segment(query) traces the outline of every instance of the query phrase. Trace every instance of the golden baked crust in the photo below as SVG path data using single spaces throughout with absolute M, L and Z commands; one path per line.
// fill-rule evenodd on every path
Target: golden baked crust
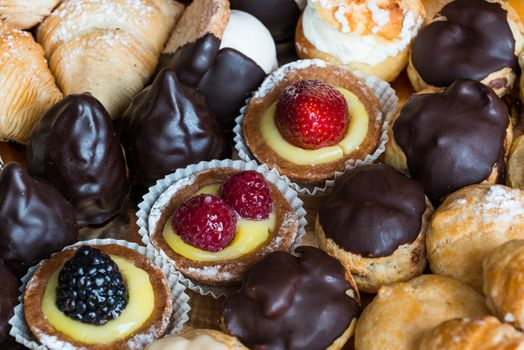
M 178 335 L 190 340 L 195 338 L 201 335 L 207 335 L 211 337 L 217 341 L 227 346 L 228 350 L 248 350 L 238 339 L 230 335 L 228 335 L 219 331 L 214 330 L 210 329 L 190 329 L 186 328 Z
M 318 184 L 334 176 L 335 172 L 345 170 L 346 162 L 351 159 L 363 159 L 375 150 L 380 139 L 383 119 L 378 120 L 377 116 L 380 111 L 380 104 L 373 92 L 361 81 L 346 69 L 329 64 L 323 67 L 313 65 L 303 68 L 292 68 L 286 72 L 284 77 L 266 94 L 262 96 L 255 95 L 249 102 L 245 113 L 242 127 L 245 141 L 250 151 L 259 162 L 266 164 L 271 168 L 276 168 L 282 175 L 286 175 L 291 179 L 299 182 L 314 185 Z M 282 90 L 301 79 L 320 79 L 330 85 L 346 88 L 357 96 L 364 105 L 369 116 L 368 134 L 362 144 L 354 151 L 340 159 L 332 162 L 318 165 L 301 165 L 295 164 L 278 156 L 266 143 L 260 135 L 260 121 L 264 113 L 278 98 Z
M 517 75 L 515 71 L 508 66 L 490 74 L 480 82 L 491 87 L 498 96 L 502 96 L 510 92 L 515 82 Z M 515 39 L 515 55 L 519 55 L 524 49 L 524 26 L 516 12 L 506 0 L 485 0 L 493 3 L 497 3 L 501 4 L 502 8 L 508 12 L 508 23 Z M 419 91 L 433 86 L 425 82 L 413 65 L 410 55 L 407 71 L 410 80 L 415 91 Z M 433 19 L 429 23 L 440 21 L 446 21 L 446 18 L 437 13 Z
M 451 278 L 435 275 L 423 275 L 407 282 L 397 283 L 380 288 L 376 297 L 364 310 L 357 324 L 355 336 L 355 350 L 417 350 L 423 335 L 442 322 L 453 318 L 471 316 L 482 316 L 488 314 L 483 297 L 471 288 Z
M 50 14 L 52 10 L 61 0 L 0 0 L 0 18 L 13 25 L 13 27 L 21 29 L 28 29 L 41 22 L 44 18 Z
M 520 329 L 524 329 L 524 300 L 521 295 L 524 295 L 524 240 L 511 240 L 498 247 L 484 260 L 483 267 L 483 276 L 484 282 L 483 291 L 487 298 L 487 304 L 496 316 L 500 319 L 511 324 Z
M 454 319 L 442 323 L 430 332 L 425 335 L 418 350 L 440 350 L 444 349 L 449 350 L 520 350 L 524 349 L 524 334 L 516 330 L 508 324 L 501 324 L 495 317 L 489 316 L 484 317 Z
M 368 293 L 376 293 L 381 286 L 397 282 L 407 281 L 417 276 L 422 274 L 426 265 L 425 242 L 426 238 L 426 231 L 428 227 L 430 218 L 433 212 L 433 207 L 426 197 L 426 202 L 427 208 L 422 217 L 422 223 L 420 232 L 414 242 L 401 245 L 390 256 L 374 258 L 369 258 L 346 251 L 338 246 L 331 238 L 327 238 L 325 232 L 320 224 L 318 214 L 316 219 L 315 230 L 319 246 L 322 249 L 338 259 L 352 275 L 358 287 L 358 290 Z
M 478 291 L 482 291 L 482 264 L 485 258 L 498 246 L 512 239 L 524 238 L 524 192 L 501 185 L 480 184 L 466 187 L 450 195 L 436 211 L 431 221 L 426 240 L 426 247 L 431 270 L 435 273 L 453 277 L 473 287 Z
M 0 102 L 0 141 L 13 141 L 21 143 L 27 143 L 35 126 L 43 115 L 51 106 L 62 98 L 61 93 L 55 84 L 55 80 L 47 66 L 42 47 L 36 43 L 30 33 L 13 28 L 10 24 L 0 21 L 0 90 L 2 98 Z
M 226 261 L 201 262 L 188 259 L 173 251 L 166 242 L 163 233 L 165 225 L 172 217 L 177 207 L 183 203 L 201 188 L 212 184 L 221 183 L 234 174 L 240 171 L 228 168 L 220 168 L 203 171 L 191 176 L 195 179 L 191 183 L 179 189 L 170 201 L 169 205 L 164 209 L 156 226 L 156 231 L 152 233 L 151 238 L 153 245 L 165 253 L 170 259 L 174 261 L 177 269 L 196 282 L 214 286 L 227 286 L 239 283 L 245 271 L 264 256 L 270 252 L 279 250 L 288 251 L 293 244 L 299 227 L 298 216 L 291 205 L 275 185 L 268 181 L 272 192 L 273 206 L 276 211 L 276 219 L 275 228 L 266 242 L 252 252 L 237 259 Z
M 79 246 L 71 248 L 55 254 L 38 268 L 28 283 L 24 295 L 24 312 L 27 323 L 34 336 L 43 344 L 50 336 L 56 337 L 58 341 L 64 342 L 83 349 L 98 350 L 142 349 L 145 335 L 149 339 L 155 339 L 162 336 L 166 330 L 172 311 L 172 303 L 170 289 L 165 277 L 160 269 L 144 256 L 128 248 L 113 244 L 107 245 L 91 245 L 107 254 L 122 257 L 130 261 L 136 266 L 148 273 L 155 297 L 155 307 L 150 317 L 143 326 L 127 338 L 109 344 L 87 345 L 79 342 L 55 330 L 51 324 L 47 322 L 42 312 L 41 305 L 47 282 L 52 274 L 63 266 L 66 261 L 72 258 Z

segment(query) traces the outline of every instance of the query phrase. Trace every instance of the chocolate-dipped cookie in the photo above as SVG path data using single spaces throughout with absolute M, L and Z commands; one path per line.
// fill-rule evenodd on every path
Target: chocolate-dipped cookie
M 505 164 L 512 141 L 512 129 L 507 107 L 491 88 L 472 80 L 458 80 L 445 90 L 432 88 L 423 91 L 409 98 L 394 118 L 389 131 L 389 141 L 386 147 L 385 162 L 422 183 L 426 194 L 433 203 L 438 203 L 448 194 L 465 186 L 486 181 L 492 183 L 497 182 L 504 173 Z
M 234 10 L 230 12 L 228 0 L 195 0 L 187 8 L 177 25 L 160 59 L 159 67 L 168 67 L 174 69 L 182 82 L 201 91 L 204 96 L 211 111 L 218 119 L 223 129 L 230 131 L 234 125 L 234 121 L 251 92 L 258 87 L 267 74 L 277 67 L 276 49 L 270 33 L 259 20 L 245 12 Z
M 298 247 L 295 256 L 284 252 L 271 253 L 258 263 L 245 275 L 241 289 L 224 300 L 222 307 L 222 321 L 226 332 L 235 336 L 246 346 L 251 349 L 265 349 L 272 350 L 283 349 L 296 350 L 341 349 L 351 335 L 358 315 L 360 311 L 358 293 L 352 283 L 351 275 L 345 271 L 340 262 L 317 248 L 311 247 Z
M 44 181 L 32 178 L 16 163 L 8 163 L 0 171 L 0 259 L 14 271 L 20 275 L 24 274 L 27 268 L 75 241 L 77 237 L 77 231 L 73 209 L 57 190 Z
M 117 214 L 128 191 L 125 162 L 122 150 L 108 114 L 100 102 L 88 93 L 76 95 L 69 95 L 52 107 L 43 117 L 35 129 L 27 149 L 27 163 L 30 174 L 44 178 L 56 187 L 73 205 L 76 215 L 76 219 L 79 224 L 100 224 Z
M 122 142 L 125 148 L 127 161 L 132 174 L 141 185 L 148 186 L 153 185 L 155 181 L 174 171 L 179 168 L 202 161 L 225 158 L 230 154 L 230 150 L 215 118 L 210 114 L 203 96 L 197 91 L 182 84 L 177 77 L 175 71 L 168 69 L 163 69 L 153 83 L 134 98 L 122 118 Z
M 315 229 L 321 248 L 339 259 L 353 275 L 360 291 L 375 293 L 382 285 L 408 280 L 422 273 L 426 264 L 425 249 L 425 234 L 432 209 L 430 202 L 426 199 L 422 186 L 417 182 L 406 177 L 388 165 L 368 165 L 357 168 L 340 178 L 330 196 L 320 206 Z
M 455 0 L 442 8 L 429 25 L 422 29 L 414 42 L 408 69 L 408 74 L 415 90 L 419 91 L 429 86 L 444 87 L 451 85 L 457 79 L 470 79 L 479 81 L 493 88 L 500 97 L 510 91 L 514 83 L 518 73 L 517 55 L 524 49 L 524 29 L 517 14 L 505 0 Z
M 8 320 L 12 317 L 14 309 L 17 303 L 18 292 L 19 284 L 17 279 L 4 263 L 0 260 L 0 280 L 2 284 L 2 288 L 0 290 L 0 346 L 5 346 L 9 337 L 9 329 Z

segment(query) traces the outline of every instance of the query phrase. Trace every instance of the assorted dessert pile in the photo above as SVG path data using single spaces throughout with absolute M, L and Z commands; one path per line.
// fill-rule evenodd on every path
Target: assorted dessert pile
M 524 93 L 524 6 L 517 0 L 31 0 L 0 0 L 0 141 L 0 154 L 11 161 L 0 164 L 0 348 L 6 349 L 289 350 L 338 350 L 524 349 L 524 140 L 522 125 Z M 208 295 L 218 299 L 219 306 L 210 318 L 216 329 L 188 327 L 190 306 L 186 288 L 201 302 Z M 82 233 L 110 227 L 124 217 L 129 241 L 118 240 L 110 233 L 102 239 L 86 240 Z

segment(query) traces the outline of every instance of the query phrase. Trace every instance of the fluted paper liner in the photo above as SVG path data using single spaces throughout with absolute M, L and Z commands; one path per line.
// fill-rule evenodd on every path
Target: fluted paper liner
M 255 162 L 245 162 L 241 160 L 215 160 L 208 162 L 203 162 L 180 169 L 160 180 L 155 185 L 150 188 L 148 193 L 143 197 L 143 201 L 139 205 L 139 210 L 137 214 L 139 231 L 143 241 L 147 246 L 152 246 L 151 236 L 156 230 L 156 225 L 163 209 L 161 203 L 167 204 L 177 191 L 193 180 L 195 174 L 209 169 L 224 168 L 232 168 L 240 171 L 249 170 L 253 170 L 262 174 L 266 180 L 272 183 L 279 189 L 298 215 L 299 219 L 299 228 L 293 244 L 292 250 L 300 244 L 302 238 L 306 232 L 305 229 L 307 222 L 305 218 L 306 212 L 303 208 L 303 203 L 298 197 L 298 193 L 290 186 L 290 182 L 286 178 L 282 176 L 274 169 L 270 170 L 266 165 L 259 165 Z M 236 288 L 218 287 L 206 285 L 201 283 L 197 283 L 184 276 L 181 279 L 181 283 L 202 295 L 210 295 L 216 298 L 230 294 Z M 176 262 L 171 260 L 176 267 Z M 160 250 L 161 254 L 166 254 Z
M 185 289 L 184 285 L 180 283 L 182 277 L 180 273 L 174 269 L 164 255 L 158 253 L 153 247 L 146 247 L 133 243 L 121 240 L 107 239 L 93 239 L 79 242 L 64 248 L 63 250 L 76 246 L 83 245 L 103 245 L 116 244 L 133 250 L 143 255 L 153 262 L 164 274 L 170 287 L 173 304 L 173 311 L 169 325 L 165 334 L 174 334 L 181 330 L 183 326 L 189 319 L 189 296 L 185 293 Z M 41 345 L 31 332 L 25 320 L 25 316 L 23 306 L 23 295 L 28 282 L 31 278 L 38 267 L 46 261 L 42 261 L 37 265 L 30 268 L 27 273 L 22 279 L 22 285 L 20 289 L 19 303 L 15 308 L 14 315 L 8 323 L 12 326 L 10 334 L 19 343 L 30 349 L 37 350 L 48 350 L 48 347 Z M 71 345 L 70 349 L 77 349 Z
M 348 71 L 364 82 L 376 96 L 381 106 L 381 111 L 377 117 L 377 121 L 383 119 L 383 124 L 381 130 L 381 135 L 377 147 L 373 153 L 367 155 L 364 159 L 354 160 L 347 160 L 344 172 L 335 172 L 332 178 L 326 180 L 321 187 L 304 184 L 290 180 L 296 191 L 302 195 L 313 196 L 324 193 L 334 186 L 337 179 L 346 172 L 359 164 L 367 164 L 374 163 L 385 151 L 386 144 L 388 140 L 388 130 L 391 119 L 398 108 L 398 98 L 394 89 L 386 82 L 377 77 L 368 75 L 357 71 Z M 295 61 L 281 67 L 268 76 L 257 91 L 252 96 L 257 97 L 264 94 L 290 70 L 297 69 L 302 69 L 309 66 L 314 66 L 325 67 L 329 63 L 317 59 Z M 257 161 L 246 145 L 243 133 L 243 122 L 245 113 L 250 100 L 249 98 L 241 109 L 240 114 L 235 120 L 236 124 L 233 130 L 235 134 L 234 141 L 239 158 L 245 161 Z

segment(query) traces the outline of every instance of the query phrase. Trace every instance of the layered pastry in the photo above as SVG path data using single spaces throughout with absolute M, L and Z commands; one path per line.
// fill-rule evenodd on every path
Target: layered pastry
M 73 205 L 78 224 L 101 224 L 117 214 L 128 189 L 124 156 L 119 141 L 107 112 L 101 103 L 89 93 L 78 95 L 69 95 L 55 105 L 44 115 L 32 134 L 27 150 L 27 165 L 30 174 L 45 179 L 55 186 Z
M 369 87 L 344 68 L 338 67 L 319 60 L 304 60 L 285 65 L 268 77 L 247 105 L 242 123 L 242 132 L 248 149 L 258 161 L 278 170 L 282 174 L 299 183 L 316 185 L 334 176 L 335 172 L 344 171 L 347 161 L 362 159 L 375 151 L 380 138 L 383 121 L 378 100 Z
M 8 322 L 13 315 L 14 309 L 17 304 L 18 292 L 19 285 L 18 280 L 6 265 L 0 260 L 0 280 L 2 283 L 2 287 L 0 290 L 0 346 L 4 347 L 9 339 L 9 333 L 10 327 Z
M 368 165 L 354 169 L 339 178 L 332 192 L 320 206 L 315 228 L 320 247 L 340 260 L 352 274 L 360 291 L 375 293 L 382 285 L 408 280 L 422 273 L 426 264 L 425 247 L 426 230 L 433 207 L 425 197 L 423 187 L 417 182 L 406 177 L 388 165 Z
M 112 118 L 118 118 L 133 96 L 137 94 L 149 80 L 155 69 L 160 54 L 175 23 L 182 13 L 184 6 L 173 0 L 89 0 L 69 1 L 62 2 L 38 28 L 37 37 L 38 41 L 44 48 L 49 65 L 57 80 L 58 85 L 65 95 L 89 92 L 105 106 Z
M 495 317 L 489 316 L 474 318 L 460 318 L 447 321 L 442 323 L 433 330 L 425 335 L 420 345 L 419 350 L 439 350 L 443 349 L 450 350 L 520 350 L 524 349 L 524 335 L 509 325 L 500 323 Z
M 55 84 L 55 80 L 48 68 L 42 48 L 36 43 L 30 33 L 12 28 L 10 24 L 0 21 L 0 70 L 0 91 L 2 98 L 0 105 L 0 141 L 13 141 L 26 144 L 35 126 L 43 114 L 56 102 L 62 98 L 62 94 Z
M 236 338 L 218 331 L 209 329 L 193 329 L 191 330 L 184 330 L 179 336 L 171 336 L 160 339 L 146 346 L 145 350 L 248 350 Z
M 309 0 L 297 28 L 296 39 L 296 48 L 300 58 L 319 58 L 338 65 L 345 65 L 351 69 L 360 71 L 370 75 L 374 75 L 388 81 L 393 81 L 406 66 L 408 62 L 409 50 L 412 42 L 424 21 L 425 14 L 424 9 L 420 0 L 367 0 L 361 1 L 343 0 Z
M 222 134 L 218 122 L 209 111 L 204 98 L 199 92 L 186 86 L 179 81 L 174 70 L 164 69 L 158 75 L 152 85 L 148 87 L 135 97 L 123 115 L 122 120 L 121 140 L 126 152 L 126 158 L 131 174 L 135 181 L 146 187 L 151 186 L 158 180 L 180 168 L 203 161 L 227 158 L 231 152 L 230 148 Z
M 259 85 L 268 73 L 277 67 L 276 50 L 271 34 L 263 24 L 253 16 L 245 12 L 229 9 L 229 0 L 195 0 L 187 8 L 168 42 L 161 58 L 160 66 L 172 68 L 176 71 L 181 82 L 200 91 L 204 96 L 211 111 L 218 119 L 222 127 L 231 132 L 234 122 L 246 100 Z
M 408 68 L 408 75 L 415 90 L 419 91 L 429 86 L 438 87 L 445 87 L 451 85 L 455 80 L 466 79 L 476 80 L 490 87 L 500 96 L 505 94 L 511 90 L 519 71 L 517 58 L 524 48 L 524 28 L 517 14 L 505 0 L 455 0 L 444 6 L 428 25 L 422 29 L 414 41 Z
M 436 211 L 432 218 L 427 234 L 426 246 L 429 263 L 433 273 L 450 276 L 460 280 L 478 290 L 482 290 L 482 266 L 484 259 L 488 257 L 495 248 L 509 240 L 524 238 L 524 193 L 517 189 L 513 189 L 500 185 L 481 184 L 469 186 L 450 195 Z
M 26 0 L 0 0 L 0 19 L 5 21 L 20 29 L 29 29 L 40 23 L 43 19 L 49 15 L 53 9 L 61 0 L 33 0 L 29 2 Z
M 0 168 L 0 259 L 19 275 L 25 274 L 27 268 L 50 256 L 51 254 L 76 241 L 78 233 L 75 222 L 75 217 L 73 208 L 54 187 L 42 180 L 30 177 L 24 169 L 17 163 L 9 163 Z
M 294 255 L 284 252 L 271 253 L 253 267 L 244 277 L 241 289 L 224 300 L 221 311 L 223 327 L 230 334 L 236 337 L 247 347 L 251 349 L 337 350 L 342 348 L 352 334 L 360 310 L 358 293 L 350 275 L 339 261 L 317 248 L 304 246 L 297 248 Z
M 165 276 L 155 264 L 139 253 L 128 248 L 113 244 L 94 246 L 86 245 L 70 248 L 54 255 L 38 267 L 28 283 L 23 296 L 25 318 L 31 331 L 38 341 L 49 349 L 75 349 L 118 350 L 143 349 L 146 344 L 163 335 L 168 325 L 172 311 L 172 303 L 170 289 Z
M 524 329 L 524 302 L 521 297 L 524 292 L 524 240 L 511 240 L 496 248 L 483 262 L 483 291 L 487 298 L 487 303 L 489 307 L 499 319 L 512 325 L 520 329 Z
M 175 264 L 178 270 L 195 282 L 216 286 L 226 286 L 238 283 L 247 269 L 264 256 L 275 250 L 289 250 L 294 242 L 299 226 L 299 217 L 284 195 L 274 183 L 265 180 L 263 175 L 255 171 L 241 171 L 231 168 L 213 168 L 190 175 L 178 181 L 159 197 L 150 212 L 149 223 L 152 244 L 165 253 Z
M 424 90 L 408 99 L 394 118 L 389 131 L 389 141 L 386 146 L 385 161 L 422 184 L 427 195 L 433 203 L 439 203 L 448 194 L 467 185 L 484 182 L 494 183 L 500 180 L 504 173 L 505 163 L 511 147 L 512 137 L 512 127 L 507 107 L 503 101 L 488 87 L 478 82 L 470 80 L 458 80 L 445 90 L 437 89 Z
M 479 317 L 489 314 L 482 295 L 476 292 L 468 286 L 448 277 L 436 275 L 423 275 L 407 282 L 397 283 L 382 287 L 375 298 L 364 310 L 357 324 L 355 335 L 355 350 L 418 350 L 422 336 L 444 321 L 461 317 Z

